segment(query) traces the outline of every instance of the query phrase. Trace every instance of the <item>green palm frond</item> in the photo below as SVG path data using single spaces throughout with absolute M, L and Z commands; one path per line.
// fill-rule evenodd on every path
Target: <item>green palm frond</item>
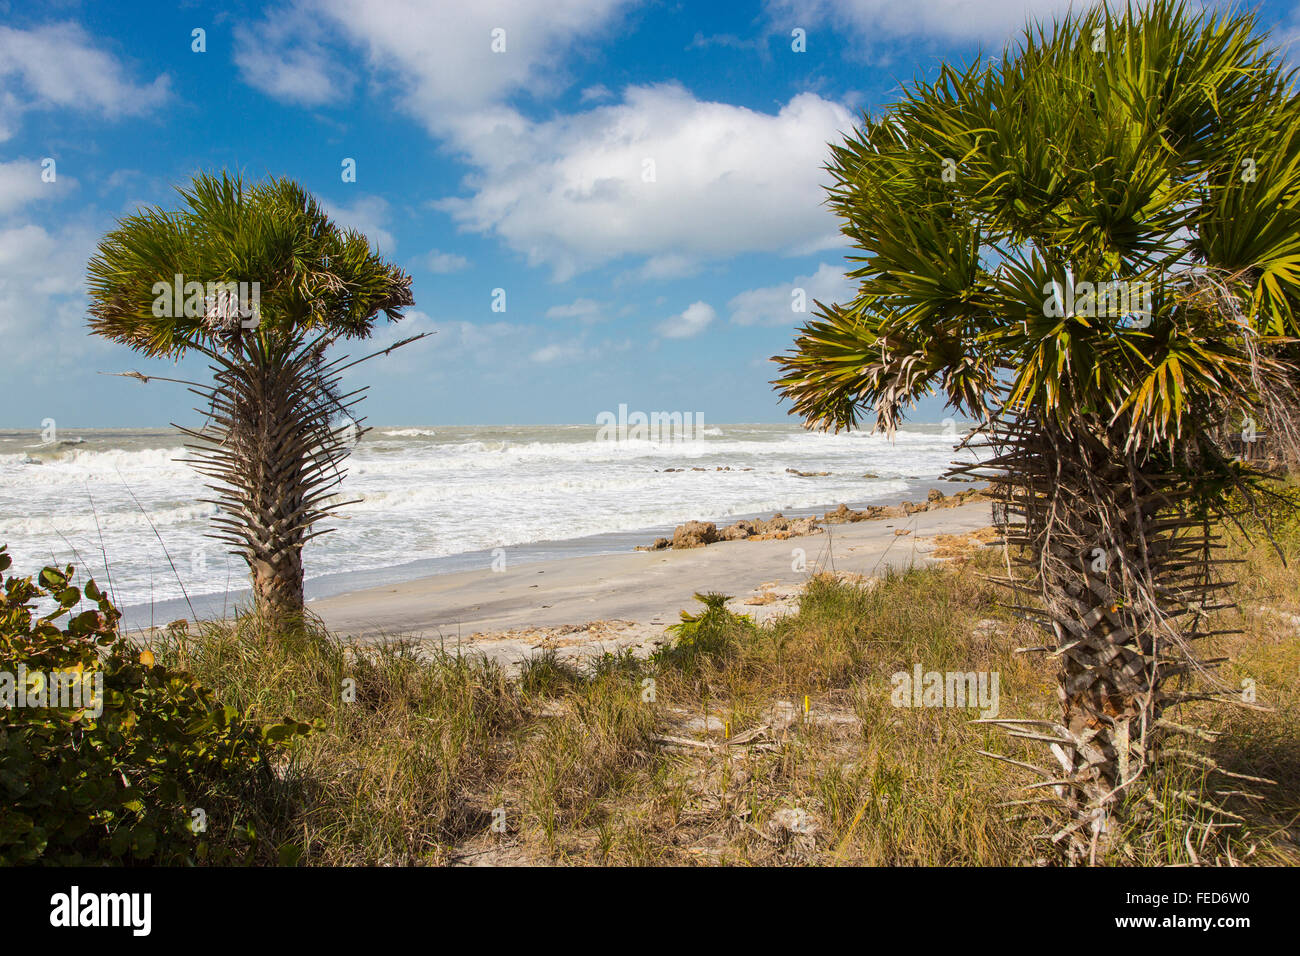
M 173 212 L 151 207 L 126 217 L 102 240 L 87 269 L 91 330 L 152 356 L 180 354 L 192 348 L 211 348 L 221 335 L 212 326 L 173 307 L 170 314 L 156 315 L 157 283 L 172 284 L 176 275 L 198 283 L 257 282 L 260 290 L 260 324 L 249 332 L 267 343 L 292 341 L 305 332 L 328 332 L 347 339 L 368 336 L 379 313 L 396 320 L 412 302 L 409 275 L 381 258 L 360 233 L 340 228 L 327 217 L 317 200 L 290 179 L 274 179 L 248 185 L 239 176 L 200 174 L 187 187 L 178 188 L 183 207 Z
M 867 413 L 885 430 L 895 427 L 907 405 L 938 389 L 955 409 L 983 419 L 992 396 L 1035 418 L 1064 422 L 1079 414 L 1101 416 L 1130 430 L 1134 446 L 1149 448 L 1200 427 L 1226 408 L 1250 406 L 1261 375 L 1288 362 L 1300 325 L 1300 106 L 1280 57 L 1257 32 L 1253 14 L 1194 12 L 1180 0 L 1157 0 L 1119 13 L 1099 8 L 1030 30 L 996 59 L 940 70 L 934 80 L 910 85 L 897 102 L 830 148 L 828 199 L 852 245 L 853 300 L 820 307 L 779 362 L 783 372 L 774 384 L 810 426 L 852 427 Z M 1151 308 L 1051 308 L 1053 284 L 1124 290 Z M 1220 291 L 1212 301 L 1203 294 L 1207 281 Z

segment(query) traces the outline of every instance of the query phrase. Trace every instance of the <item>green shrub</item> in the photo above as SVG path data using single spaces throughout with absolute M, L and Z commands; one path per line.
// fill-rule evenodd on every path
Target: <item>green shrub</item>
M 731 596 L 714 592 L 705 594 L 695 593 L 694 598 L 705 606 L 703 611 L 693 614 L 686 610 L 681 611 L 681 622 L 666 629 L 674 638 L 673 643 L 660 649 L 651 658 L 657 666 L 669 666 L 688 674 L 694 673 L 704 661 L 719 664 L 735 655 L 739 638 L 742 634 L 752 636 L 754 629 L 752 619 L 747 615 L 736 615 L 724 606 Z
M 237 862 L 254 858 L 259 848 L 252 813 L 274 781 L 271 760 L 289 738 L 308 732 L 308 725 L 287 719 L 257 727 L 234 708 L 224 705 L 187 673 L 161 666 L 117 630 L 120 613 L 91 579 L 82 589 L 71 584 L 73 566 L 44 568 L 36 579 L 7 577 L 0 598 L 0 675 L 5 696 L 0 701 L 0 864 L 44 864 Z M 51 695 L 59 675 L 76 675 L 83 687 L 80 697 Z M 13 561 L 0 545 L 0 577 Z M 47 598 L 57 607 L 38 617 L 37 604 Z M 84 596 L 94 607 L 74 613 Z

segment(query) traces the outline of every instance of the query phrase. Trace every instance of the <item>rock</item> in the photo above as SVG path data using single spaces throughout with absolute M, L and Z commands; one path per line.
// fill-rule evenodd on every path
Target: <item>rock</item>
M 787 729 L 796 722 L 798 715 L 797 709 L 793 703 L 786 701 L 777 701 L 771 707 L 766 716 L 767 722 L 772 730 L 778 733 Z
M 753 523 L 746 520 L 740 520 L 722 529 L 718 533 L 719 540 L 742 540 L 751 536 L 755 533 Z
M 877 474 L 868 472 L 863 474 L 861 478 L 868 479 L 877 479 L 880 477 Z
M 675 529 L 671 544 L 674 549 L 685 549 L 705 546 L 719 540 L 716 525 L 712 522 L 689 521 Z
M 797 859 L 809 859 L 815 851 L 817 839 L 822 830 L 808 812 L 800 808 L 784 808 L 775 812 L 766 824 L 780 851 Z
M 790 523 L 788 530 L 791 535 L 806 535 L 811 534 L 818 530 L 818 519 L 811 516 L 796 519 Z
M 682 726 L 684 730 L 695 733 L 723 732 L 726 728 L 725 722 L 721 719 L 712 715 L 706 716 L 696 716 L 686 721 Z
M 780 531 L 787 531 L 790 527 L 790 521 L 784 517 L 781 513 L 775 513 L 772 518 L 765 521 L 760 520 L 757 524 L 759 525 L 758 530 L 762 533 L 770 533 Z
M 937 489 L 930 489 L 927 495 L 927 501 L 932 503 L 937 502 L 941 502 L 945 499 L 945 495 Z
M 785 472 L 800 477 L 820 477 L 829 476 L 830 472 L 825 471 L 817 472 L 804 472 L 791 468 L 787 468 Z
M 672 545 L 671 540 L 665 537 L 659 537 L 650 546 L 637 546 L 635 550 L 642 551 L 655 551 L 669 549 Z
M 822 520 L 831 523 L 857 522 L 869 519 L 872 515 L 871 511 L 855 511 L 843 503 L 833 511 L 825 513 Z
M 784 831 L 790 834 L 802 836 L 814 836 L 820 831 L 820 827 L 807 812 L 799 808 L 784 808 L 775 812 L 769 821 L 769 827 L 773 832 Z

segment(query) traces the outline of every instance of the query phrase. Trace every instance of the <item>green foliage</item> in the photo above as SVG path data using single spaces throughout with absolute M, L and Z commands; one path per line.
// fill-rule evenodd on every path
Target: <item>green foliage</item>
M 291 738 L 308 733 L 309 725 L 288 719 L 255 726 L 184 672 L 159 665 L 117 630 L 120 613 L 92 579 L 81 589 L 71 584 L 74 568 L 44 568 L 36 579 L 7 576 L 0 599 L 0 670 L 16 676 L 25 667 L 30 688 L 60 672 L 82 675 L 86 690 L 77 707 L 23 706 L 0 710 L 0 864 L 46 864 L 235 862 L 252 854 L 258 835 L 244 813 L 251 792 L 272 780 L 270 761 Z M 5 548 L 0 545 L 0 576 L 12 565 Z M 52 612 L 37 615 L 42 599 L 56 603 Z M 83 595 L 95 607 L 75 613 Z M 206 828 L 196 833 L 199 818 Z
M 177 356 L 191 348 L 210 349 L 217 344 L 219 331 L 201 318 L 154 314 L 155 282 L 170 284 L 178 273 L 186 281 L 260 283 L 260 323 L 252 333 L 265 343 L 293 341 L 312 330 L 352 338 L 367 338 L 379 311 L 395 321 L 411 303 L 410 276 L 382 259 L 360 232 L 342 229 L 327 217 L 315 198 L 291 179 L 273 179 L 248 185 L 240 177 L 200 173 L 188 189 L 177 187 L 185 207 L 174 212 L 154 207 L 124 218 L 102 241 L 86 272 L 92 331 L 152 356 Z
M 537 697 L 556 697 L 581 685 L 584 678 L 579 668 L 571 661 L 567 661 L 560 658 L 555 648 L 547 648 L 540 653 L 521 661 L 519 673 L 519 685 L 527 694 Z
M 705 594 L 695 593 L 694 598 L 704 605 L 704 610 L 694 614 L 687 610 L 681 610 L 681 622 L 666 629 L 676 640 L 654 654 L 652 660 L 659 666 L 668 665 L 690 673 L 705 659 L 720 661 L 733 655 L 738 634 L 753 632 L 752 619 L 746 615 L 737 615 L 725 608 L 730 596 L 715 592 Z
M 1180 0 L 1157 0 L 1116 14 L 1099 7 L 1026 32 L 1017 47 L 963 69 L 944 65 L 934 83 L 914 82 L 896 103 L 832 147 L 830 199 L 853 246 L 857 294 L 850 302 L 819 306 L 787 356 L 777 385 L 809 424 L 852 428 L 865 410 L 886 430 L 895 428 L 903 408 L 939 388 L 954 407 L 982 421 L 1004 400 L 1011 414 L 1064 425 L 1086 417 L 1118 429 L 1132 448 L 1146 450 L 1195 437 L 1230 414 L 1251 414 L 1264 388 L 1283 393 L 1300 320 L 1300 106 L 1278 54 L 1256 35 L 1253 13 L 1191 13 Z M 1083 287 L 1113 282 L 1151 290 L 1149 316 L 1131 304 L 1102 313 Z M 1046 307 L 1052 282 L 1077 288 L 1082 298 L 1059 309 Z

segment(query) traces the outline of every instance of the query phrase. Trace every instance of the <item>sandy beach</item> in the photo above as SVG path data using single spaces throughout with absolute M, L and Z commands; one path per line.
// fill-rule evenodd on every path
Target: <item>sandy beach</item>
M 955 507 L 916 513 L 906 517 L 827 526 L 821 533 L 786 539 L 723 541 L 701 548 L 578 557 L 510 566 L 508 553 L 503 571 L 479 570 L 443 574 L 324 598 L 310 606 L 334 632 L 366 640 L 400 636 L 438 642 L 444 649 L 480 653 L 509 665 L 551 646 L 562 656 L 583 656 L 630 648 L 636 653 L 649 653 L 698 592 L 720 591 L 732 596 L 731 606 L 760 620 L 789 611 L 807 578 L 823 570 L 873 577 L 888 571 L 933 562 L 934 535 L 972 533 L 991 524 L 990 502 L 982 500 Z

